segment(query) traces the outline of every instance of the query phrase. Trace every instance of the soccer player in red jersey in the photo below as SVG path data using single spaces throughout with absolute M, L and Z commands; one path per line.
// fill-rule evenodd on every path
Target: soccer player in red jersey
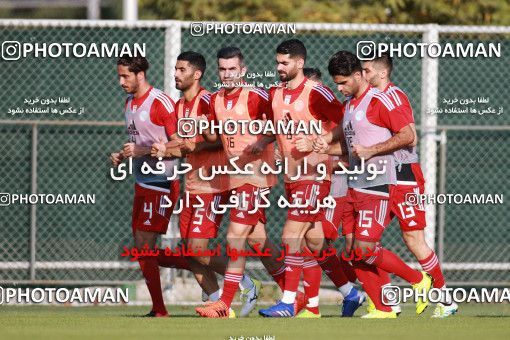
M 323 138 L 330 143 L 336 133 L 345 138 L 349 156 L 349 166 L 352 171 L 361 165 L 363 158 L 365 165 L 363 172 L 349 178 L 348 200 L 351 211 L 356 220 L 354 231 L 354 247 L 363 251 L 363 259 L 353 261 L 357 276 L 363 284 L 364 289 L 375 304 L 376 309 L 363 317 L 367 318 L 395 318 L 396 314 L 390 307 L 384 304 L 381 298 L 380 269 L 392 273 L 411 283 L 416 290 L 429 290 L 433 282 L 427 273 L 414 270 L 407 265 L 396 255 L 379 244 L 383 231 L 390 221 L 390 212 L 388 208 L 390 192 L 389 186 L 396 183 L 395 162 L 393 152 L 413 142 L 414 136 L 410 121 L 391 100 L 387 95 L 376 89 L 371 87 L 363 76 L 361 64 L 358 58 L 350 52 L 340 51 L 331 58 L 328 67 L 329 72 L 341 93 L 348 98 L 344 104 L 345 108 L 342 130 L 338 129 Z M 417 312 L 422 313 L 428 303 L 425 299 L 418 299 Z M 337 144 L 329 146 L 328 153 L 342 154 L 341 147 Z M 372 178 L 373 171 L 366 171 L 372 167 L 381 173 Z M 368 146 L 375 151 L 370 155 L 365 152 Z
M 180 216 L 180 233 L 187 246 L 197 253 L 208 248 L 209 240 L 216 237 L 223 215 L 217 212 L 220 204 L 226 203 L 229 182 L 227 177 L 218 174 L 209 180 L 202 180 L 200 173 L 208 175 L 211 171 L 212 166 L 223 165 L 226 161 L 221 141 L 214 143 L 208 143 L 199 135 L 187 137 L 186 131 L 180 131 L 178 140 L 167 143 L 154 143 L 151 154 L 155 157 L 185 157 L 185 160 L 193 169 L 185 174 L 185 195 L 189 195 L 189 206 L 185 205 Z M 183 95 L 176 105 L 177 116 L 180 122 L 199 117 L 203 115 L 208 116 L 211 94 L 202 87 L 200 83 L 206 68 L 205 58 L 201 54 L 191 51 L 187 51 L 180 54 L 177 58 L 175 69 L 175 80 L 177 89 L 181 90 Z M 198 282 L 206 294 L 209 301 L 214 302 L 220 299 L 220 292 L 214 271 L 224 276 L 228 261 L 225 255 L 220 256 L 195 256 L 188 258 L 190 266 Z M 244 274 L 240 284 L 246 297 L 242 310 L 241 316 L 245 316 L 253 309 L 261 283 Z M 235 314 L 231 309 L 228 316 L 235 318 Z M 178 130 L 182 126 L 178 122 Z M 188 202 L 184 197 L 183 202 Z
M 401 108 L 401 113 L 406 115 L 414 132 L 414 141 L 408 145 L 395 152 L 397 181 L 395 185 L 390 185 L 390 206 L 392 214 L 398 218 L 404 240 L 406 245 L 416 258 L 422 267 L 433 279 L 434 288 L 443 289 L 442 298 L 436 307 L 433 317 L 440 318 L 455 314 L 458 309 L 458 305 L 452 301 L 451 297 L 446 290 L 445 280 L 436 254 L 426 243 L 424 230 L 426 226 L 425 210 L 423 204 L 407 204 L 406 195 L 424 194 L 424 180 L 420 165 L 416 147 L 417 139 L 413 111 L 407 95 L 398 87 L 393 84 L 390 79 L 393 68 L 392 58 L 385 52 L 374 59 L 363 63 L 364 76 L 370 84 L 385 93 L 392 99 L 395 106 Z M 390 278 L 386 274 L 382 284 L 390 284 Z M 370 156 L 371 149 L 367 147 L 366 153 Z
M 128 95 L 125 106 L 125 116 L 129 142 L 125 143 L 121 151 L 112 153 L 110 158 L 114 167 L 118 166 L 124 159 L 132 158 L 134 172 L 136 177 L 135 192 L 132 214 L 132 229 L 135 246 L 140 252 L 146 245 L 150 249 L 155 248 L 158 235 L 166 233 L 172 209 L 160 206 L 165 202 L 164 195 L 173 202 L 177 200 L 179 193 L 179 186 L 178 181 L 168 181 L 167 177 L 172 175 L 174 160 L 164 160 L 166 170 L 165 174 L 143 174 L 141 170 L 142 164 L 146 161 L 153 169 L 157 160 L 150 156 L 151 145 L 161 137 L 165 142 L 176 137 L 177 120 L 174 110 L 175 105 L 169 96 L 150 85 L 146 79 L 146 74 L 149 67 L 148 61 L 143 57 L 125 57 L 118 59 L 117 68 L 120 85 Z M 182 257 L 165 257 L 162 251 L 156 256 L 140 256 L 138 261 L 150 293 L 153 304 L 152 311 L 146 316 L 155 317 L 168 316 L 163 300 L 160 281 L 159 265 L 169 267 L 190 269 L 186 259 Z
M 243 167 L 247 164 L 252 165 L 254 175 L 233 174 L 228 176 L 228 188 L 233 196 L 237 196 L 239 204 L 235 207 L 230 209 L 230 222 L 227 234 L 228 247 L 244 252 L 246 241 L 252 247 L 256 244 L 265 248 L 271 249 L 272 256 L 259 258 L 270 273 L 276 273 L 282 266 L 275 260 L 280 254 L 268 239 L 265 230 L 266 218 L 264 208 L 257 207 L 262 197 L 268 194 L 269 188 L 275 185 L 277 180 L 275 175 L 266 175 L 260 172 L 263 162 L 270 164 L 274 163 L 274 152 L 273 139 L 262 135 L 243 134 L 242 129 L 238 129 L 236 133 L 226 134 L 207 133 L 203 135 L 210 141 L 214 142 L 221 138 L 225 154 L 228 159 L 239 157 L 237 164 Z M 243 79 L 246 69 L 242 52 L 236 47 L 224 47 L 217 52 L 219 78 L 222 83 L 222 88 L 211 96 L 210 110 L 208 119 L 211 124 L 223 124 L 229 120 L 238 121 L 261 120 L 269 110 L 268 94 L 261 88 L 246 87 Z M 197 313 L 203 317 L 216 318 L 226 317 L 234 296 L 242 279 L 245 267 L 246 259 L 243 255 L 236 258 L 230 258 L 226 272 L 222 296 L 217 302 L 196 308 Z
M 301 152 L 299 144 L 310 137 L 300 134 L 277 134 L 276 137 L 281 155 L 288 164 L 289 173 L 284 174 L 285 187 L 288 200 L 293 203 L 306 203 L 306 208 L 288 208 L 287 219 L 283 228 L 282 241 L 289 251 L 285 258 L 285 286 L 282 300 L 272 307 L 260 310 L 259 314 L 266 317 L 295 317 L 293 307 L 299 282 L 304 265 L 303 257 L 299 254 L 304 248 L 304 244 L 313 251 L 321 251 L 324 246 L 324 233 L 321 222 L 324 217 L 323 208 L 316 212 L 317 202 L 329 195 L 331 166 L 329 156 L 310 151 Z M 321 122 L 324 134 L 342 119 L 342 106 L 326 86 L 304 77 L 303 70 L 306 59 L 306 49 L 303 43 L 295 38 L 282 42 L 276 49 L 277 70 L 283 84 L 271 89 L 270 96 L 272 107 L 272 113 L 269 118 L 277 124 L 281 122 Z M 350 283 L 341 269 L 337 254 L 321 261 L 320 265 L 338 287 Z M 309 289 L 308 303 L 302 317 L 318 317 L 318 291 L 319 279 Z M 326 177 L 320 180 L 318 168 L 321 164 L 326 170 Z M 301 174 L 296 180 L 299 169 L 304 167 L 305 160 L 309 171 Z M 316 260 L 312 265 L 317 266 Z
M 321 222 L 325 238 L 329 245 L 338 238 L 338 230 L 342 225 L 342 234 L 346 239 L 346 254 L 350 253 L 353 241 L 352 238 L 353 222 L 349 214 L 345 212 L 347 193 L 347 176 L 332 173 L 331 178 L 331 183 L 330 196 L 334 198 L 336 204 L 334 208 L 329 208 L 324 212 L 324 218 Z M 342 275 L 335 275 L 336 270 L 326 269 L 326 274 L 332 277 L 332 281 L 344 297 L 342 307 L 341 315 L 345 317 L 353 316 L 354 312 L 362 304 L 365 297 L 354 288 L 352 284 L 356 281 L 357 277 L 351 264 L 342 256 L 338 256 L 341 271 L 346 275 L 349 281 L 345 282 Z M 307 78 L 320 83 L 322 82 L 320 69 L 315 68 L 304 68 L 303 73 Z M 309 284 L 317 275 L 313 268 L 303 264 L 303 279 L 310 287 L 314 284 Z M 332 171 L 338 170 L 338 162 L 343 161 L 346 165 L 349 160 L 334 156 L 331 159 L 332 165 L 331 167 Z M 311 151 L 311 145 L 309 144 L 299 151 Z

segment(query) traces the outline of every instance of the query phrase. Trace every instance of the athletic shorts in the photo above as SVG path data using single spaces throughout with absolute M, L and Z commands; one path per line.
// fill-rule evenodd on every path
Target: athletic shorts
M 425 181 L 419 163 L 414 163 L 410 164 L 403 164 L 397 172 L 397 185 L 390 185 L 390 197 L 391 217 L 396 216 L 402 231 L 423 230 L 426 226 L 425 210 L 424 205 L 420 203 L 416 197 L 424 193 L 424 189 Z
M 342 225 L 342 234 L 344 235 L 348 234 L 347 230 L 345 227 L 345 220 L 348 219 L 349 215 L 344 213 L 348 204 L 346 195 L 341 197 L 334 197 L 336 204 L 335 208 L 330 208 L 326 209 L 322 223 L 322 227 L 324 232 L 325 238 L 329 240 L 336 240 L 338 237 L 338 230 Z M 352 227 L 350 232 L 352 234 Z
M 230 221 L 249 226 L 253 226 L 260 222 L 264 224 L 266 223 L 265 208 L 260 207 L 256 209 L 256 204 L 261 203 L 261 194 L 267 194 L 270 189 L 268 188 L 260 188 L 250 184 L 242 184 L 244 185 L 231 190 L 229 194 L 231 196 L 237 196 L 239 204 L 234 208 L 230 208 Z
M 287 219 L 300 222 L 312 222 L 321 221 L 324 219 L 325 209 L 321 208 L 318 212 L 313 212 L 316 208 L 317 201 L 321 201 L 329 195 L 331 182 L 327 181 L 322 182 L 310 181 L 299 181 L 301 182 L 285 183 L 285 187 L 287 199 L 291 204 L 307 202 L 307 207 L 301 208 L 289 208 L 287 211 Z
M 217 234 L 224 214 L 218 213 L 219 205 L 225 203 L 228 197 L 228 192 L 223 192 L 221 193 L 211 193 L 189 194 L 189 204 L 185 204 L 181 213 L 179 221 L 181 238 L 186 239 L 209 239 L 217 237 Z M 193 207 L 200 204 L 200 200 L 204 205 L 201 207 Z
M 349 216 L 346 222 L 350 224 L 354 223 L 354 236 L 357 240 L 372 242 L 378 242 L 381 238 L 385 228 L 388 226 L 391 220 L 389 206 L 389 185 L 382 185 L 376 187 L 361 189 L 348 188 L 347 201 L 345 214 Z
M 149 183 L 135 184 L 135 194 L 133 202 L 132 217 L 132 227 L 133 235 L 138 230 L 153 232 L 161 234 L 165 234 L 168 228 L 169 220 L 179 196 L 179 181 L 172 181 L 168 183 Z M 161 205 L 167 205 L 171 202 L 171 207 L 162 207 Z

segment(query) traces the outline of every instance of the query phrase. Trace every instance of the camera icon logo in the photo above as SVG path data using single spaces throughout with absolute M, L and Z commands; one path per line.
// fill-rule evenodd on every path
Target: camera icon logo
M 406 193 L 405 196 L 405 202 L 407 206 L 415 206 L 419 204 L 420 202 L 420 198 L 418 194 L 414 193 Z
M 190 31 L 191 35 L 196 37 L 203 36 L 205 33 L 205 27 L 204 23 L 198 22 L 192 22 L 190 26 Z
M 180 118 L 178 121 L 178 128 L 177 133 L 179 137 L 184 138 L 192 138 L 196 136 L 197 134 L 197 127 L 196 120 L 193 118 Z
M 11 202 L 11 198 L 10 193 L 0 193 L 0 206 L 9 206 Z
M 13 61 L 14 60 L 19 60 L 21 57 L 21 43 L 17 41 L 5 41 L 2 43 L 1 50 L 1 55 L 3 60 Z
M 396 286 L 388 285 L 387 286 L 383 286 L 381 292 L 381 297 L 382 303 L 386 306 L 390 306 L 390 307 L 399 305 L 401 301 L 401 291 L 400 287 Z
M 356 50 L 358 59 L 362 61 L 368 61 L 372 60 L 376 58 L 376 46 L 375 42 L 371 41 L 359 41 L 356 46 Z

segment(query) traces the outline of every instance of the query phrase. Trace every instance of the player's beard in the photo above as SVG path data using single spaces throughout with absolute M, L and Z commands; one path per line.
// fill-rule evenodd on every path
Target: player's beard
M 179 81 L 180 85 L 179 86 L 176 78 L 176 88 L 181 91 L 185 91 L 191 87 L 193 83 L 193 79 L 188 79 L 184 78 L 186 79 L 179 79 Z
M 290 81 L 296 77 L 298 73 L 297 70 L 295 72 L 289 73 L 279 73 L 280 80 L 283 82 L 287 82 Z
M 128 86 L 124 88 L 123 88 L 126 93 L 131 94 L 135 94 L 138 90 L 139 87 L 138 84 L 133 84 L 132 86 Z

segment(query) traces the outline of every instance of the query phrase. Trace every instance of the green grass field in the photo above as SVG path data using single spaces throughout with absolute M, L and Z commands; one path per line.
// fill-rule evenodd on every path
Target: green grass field
M 339 318 L 337 306 L 321 306 L 323 318 L 318 320 L 294 319 L 264 319 L 253 313 L 250 318 L 240 319 L 201 319 L 195 316 L 193 306 L 168 306 L 172 317 L 168 318 L 144 318 L 138 317 L 147 312 L 150 307 L 99 307 L 31 306 L 22 307 L 8 306 L 0 306 L 0 339 L 138 339 L 146 340 L 159 338 L 170 339 L 228 339 L 242 336 L 263 339 L 265 334 L 273 336 L 275 340 L 292 339 L 364 339 L 389 340 L 406 339 L 410 340 L 421 339 L 435 340 L 446 339 L 482 339 L 486 340 L 501 339 L 510 339 L 510 305 L 480 305 L 461 305 L 460 314 L 441 320 L 430 319 L 432 307 L 421 316 L 414 315 L 414 306 L 404 306 L 403 312 L 397 320 L 366 320 L 358 318 Z

